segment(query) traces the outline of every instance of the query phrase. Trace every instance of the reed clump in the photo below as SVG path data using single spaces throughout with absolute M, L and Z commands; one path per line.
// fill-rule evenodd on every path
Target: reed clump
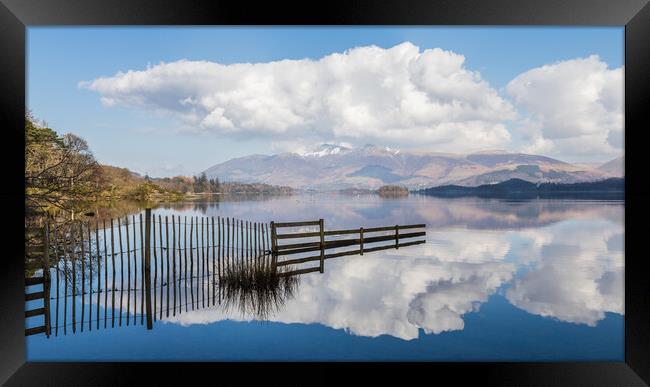
M 295 295 L 299 282 L 298 276 L 291 276 L 281 275 L 288 270 L 284 267 L 274 268 L 270 265 L 263 265 L 251 264 L 249 265 L 235 265 L 225 268 L 220 284 L 226 308 L 237 308 L 243 315 L 262 320 L 267 320 Z

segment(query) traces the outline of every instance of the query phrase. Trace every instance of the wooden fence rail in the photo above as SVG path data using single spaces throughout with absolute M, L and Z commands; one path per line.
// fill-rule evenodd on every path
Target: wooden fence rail
M 401 240 L 427 236 L 425 231 L 420 231 L 400 233 L 400 230 L 422 229 L 426 228 L 426 224 L 398 225 L 381 227 L 334 230 L 324 230 L 324 223 L 322 219 L 318 221 L 276 223 L 271 222 L 271 242 L 274 266 L 278 267 L 294 265 L 315 261 L 319 261 L 319 268 L 307 268 L 284 272 L 280 275 L 296 275 L 316 271 L 324 272 L 324 259 L 353 255 L 361 255 L 365 253 L 416 245 L 425 243 L 425 240 L 420 240 L 405 242 L 400 242 Z M 277 234 L 277 228 L 292 227 L 306 227 L 308 226 L 318 226 L 318 231 L 305 231 Z M 293 239 L 305 239 L 308 238 L 320 238 L 315 241 L 279 244 L 280 240 Z M 280 257 L 309 253 L 312 252 L 319 252 L 319 254 L 290 259 L 278 260 Z M 358 234 L 358 238 L 349 238 L 329 240 L 325 240 L 325 236 L 341 236 Z M 327 252 L 327 250 L 343 248 L 358 245 L 358 249 L 343 251 Z M 389 245 L 372 245 L 381 242 L 394 242 Z M 390 232 L 390 235 L 374 235 L 372 234 Z

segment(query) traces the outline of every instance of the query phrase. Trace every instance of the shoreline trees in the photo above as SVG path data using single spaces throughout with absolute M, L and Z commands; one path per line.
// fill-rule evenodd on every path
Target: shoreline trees
M 224 183 L 217 178 L 208 178 L 204 172 L 197 176 L 190 177 L 184 176 L 153 178 L 148 175 L 142 176 L 128 169 L 99 164 L 84 139 L 71 133 L 60 135 L 45 123 L 39 123 L 28 111 L 25 115 L 25 138 L 26 142 L 25 193 L 27 218 L 37 218 L 61 212 L 73 214 L 85 211 L 100 204 L 117 200 L 131 200 L 149 202 L 168 202 L 192 199 L 197 195 L 214 194 L 232 195 L 255 194 L 269 194 L 274 195 L 292 193 L 292 188 L 262 184 Z
M 96 197 L 99 192 L 102 181 L 101 170 L 85 140 L 73 134 L 58 135 L 55 131 L 44 125 L 40 126 L 28 112 L 25 117 L 25 187 L 26 209 L 29 216 L 45 215 L 50 210 L 74 211 L 79 209 L 79 204 L 91 197 Z

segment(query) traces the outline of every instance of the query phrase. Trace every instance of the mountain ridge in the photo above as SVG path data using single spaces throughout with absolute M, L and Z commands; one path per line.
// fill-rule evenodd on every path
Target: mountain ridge
M 613 163 L 616 159 L 593 168 L 575 165 L 546 156 L 496 150 L 461 154 L 433 152 L 411 152 L 389 147 L 382 147 L 370 144 L 357 148 L 334 144 L 323 144 L 312 151 L 303 153 L 287 152 L 271 155 L 254 155 L 235 158 L 212 166 L 204 171 L 209 178 L 218 178 L 224 181 L 235 181 L 245 183 L 261 183 L 288 186 L 299 189 L 322 190 L 361 189 L 375 189 L 388 184 L 400 185 L 412 190 L 451 184 L 463 186 L 478 186 L 484 184 L 494 184 L 514 178 L 535 182 L 573 183 L 600 180 L 611 177 L 621 177 L 616 168 L 607 168 L 607 163 Z

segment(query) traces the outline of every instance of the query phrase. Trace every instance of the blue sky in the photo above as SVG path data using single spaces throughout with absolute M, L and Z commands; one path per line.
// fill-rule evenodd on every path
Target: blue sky
M 175 79 L 165 77 L 160 99 L 144 86 L 132 85 L 116 94 L 113 86 L 120 83 L 120 72 L 145 71 L 163 62 L 172 63 L 180 60 L 213 62 L 226 65 L 310 58 L 316 62 L 333 53 L 343 53 L 352 48 L 374 45 L 386 50 L 408 41 L 417 48 L 416 52 L 437 48 L 465 56 L 461 68 L 444 69 L 433 78 L 467 70 L 480 73 L 480 80 L 490 84 L 485 99 L 453 95 L 463 104 L 478 104 L 478 110 L 489 108 L 479 102 L 493 98 L 511 105 L 518 117 L 514 117 L 503 108 L 495 108 L 494 119 L 482 117 L 455 123 L 469 137 L 457 143 L 467 143 L 474 136 L 486 139 L 486 148 L 499 148 L 517 151 L 536 150 L 569 161 L 586 162 L 607 161 L 622 152 L 618 137 L 622 137 L 622 107 L 618 97 L 622 92 L 622 78 L 611 70 L 622 68 L 624 55 L 624 31 L 622 27 L 590 28 L 538 27 L 266 27 L 127 27 L 29 27 L 27 64 L 28 106 L 36 116 L 61 133 L 70 132 L 85 137 L 99 162 L 125 167 L 155 176 L 196 173 L 216 163 L 253 153 L 267 154 L 291 149 L 296 139 L 303 141 L 298 147 L 319 142 L 339 142 L 355 146 L 368 142 L 421 150 L 463 152 L 467 149 L 439 133 L 447 131 L 444 120 L 420 120 L 421 128 L 436 128 L 417 146 L 408 140 L 413 137 L 412 129 L 393 123 L 378 128 L 376 122 L 390 121 L 372 108 L 391 105 L 395 100 L 381 101 L 376 107 L 354 98 L 359 108 L 346 116 L 290 108 L 297 117 L 272 117 L 268 127 L 278 127 L 267 131 L 265 118 L 246 124 L 246 101 L 234 100 L 231 93 L 227 105 L 216 107 L 215 102 L 197 107 L 199 116 L 188 117 L 179 107 L 169 108 L 168 97 L 178 102 L 186 92 L 194 96 L 215 97 L 203 90 L 174 92 Z M 569 116 L 562 110 L 566 103 L 548 106 L 555 96 L 524 90 L 519 85 L 546 84 L 557 87 L 575 74 L 589 74 L 584 83 L 596 79 L 594 86 L 581 91 L 574 86 L 557 92 L 571 102 L 571 93 L 593 95 L 571 110 L 587 116 Z M 300 81 L 302 63 L 286 67 L 276 66 L 262 72 L 275 78 L 296 72 L 296 82 Z M 509 82 L 532 69 L 554 64 L 559 66 L 551 73 L 557 77 L 546 83 L 545 73 L 530 73 L 508 89 Z M 80 88 L 80 82 L 91 82 L 102 77 L 109 78 L 111 83 Z M 215 93 L 224 77 L 232 73 L 214 74 Z M 574 133 L 570 129 L 595 115 L 599 116 Z M 206 118 L 216 110 L 218 118 L 229 118 L 227 124 Z M 580 153 L 573 152 L 576 143 L 585 144 L 595 142 Z M 359 124 L 355 111 L 368 115 L 370 119 Z M 272 91 L 261 103 L 280 100 Z M 327 92 L 314 92 L 313 99 L 331 97 Z M 597 59 L 576 63 L 570 61 L 597 55 Z M 466 79 L 467 86 L 472 90 L 480 81 Z M 345 79 L 327 85 L 333 89 L 345 84 Z M 113 105 L 102 103 L 102 97 L 117 101 Z M 222 92 L 235 93 L 237 85 Z M 453 115 L 466 116 L 466 110 Z M 380 74 L 391 74 L 389 68 Z

